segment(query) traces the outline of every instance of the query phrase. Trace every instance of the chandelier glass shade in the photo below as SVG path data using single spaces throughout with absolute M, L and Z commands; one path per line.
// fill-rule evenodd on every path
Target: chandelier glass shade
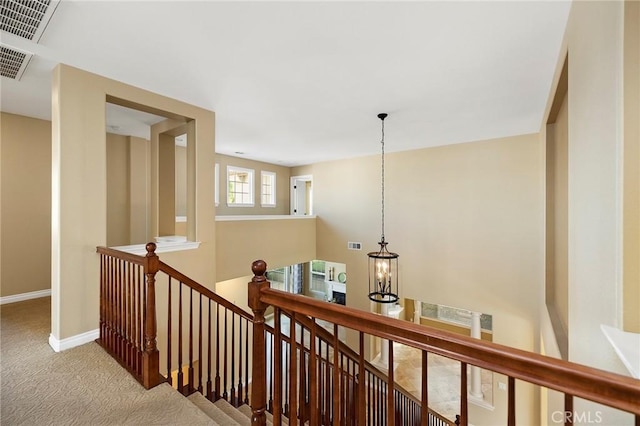
M 399 254 L 387 251 L 387 242 L 379 241 L 380 250 L 376 252 L 372 252 L 368 253 L 369 263 L 369 300 L 379 303 L 395 303 L 399 300 L 398 291 L 398 264 Z

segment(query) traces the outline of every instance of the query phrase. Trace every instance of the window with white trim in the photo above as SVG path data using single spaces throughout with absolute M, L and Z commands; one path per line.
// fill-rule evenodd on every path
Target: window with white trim
M 272 172 L 261 171 L 261 203 L 262 207 L 276 207 L 276 174 Z
M 227 166 L 227 206 L 254 206 L 254 187 L 253 183 L 254 175 L 254 170 L 231 166 Z

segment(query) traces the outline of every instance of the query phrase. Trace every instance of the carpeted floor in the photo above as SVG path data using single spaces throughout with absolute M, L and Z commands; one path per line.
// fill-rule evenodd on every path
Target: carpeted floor
M 50 332 L 50 297 L 33 300 L 0 306 L 0 422 L 3 426 L 16 425 L 210 425 L 216 424 L 194 405 L 166 384 L 147 391 L 94 342 L 56 354 L 47 343 Z

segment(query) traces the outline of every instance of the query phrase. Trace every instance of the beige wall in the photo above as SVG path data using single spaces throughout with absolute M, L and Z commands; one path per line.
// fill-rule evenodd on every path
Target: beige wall
M 140 244 L 151 241 L 150 220 L 150 144 L 148 140 L 136 137 L 129 136 L 129 163 L 130 165 L 128 173 L 129 179 L 130 233 L 130 240 L 129 244 Z
M 275 219 L 261 219 L 251 218 L 247 220 L 216 220 L 216 228 L 217 254 L 216 258 L 218 282 L 245 276 L 251 273 L 251 265 L 253 261 L 260 259 L 266 261 L 269 269 L 277 268 L 310 261 L 316 258 L 316 219 L 312 217 L 283 217 Z
M 175 140 L 174 136 L 163 133 L 159 135 L 158 154 L 159 158 L 158 165 L 159 171 L 158 176 L 159 196 L 158 200 L 159 206 L 159 227 L 158 235 L 162 236 L 169 235 L 175 235 L 176 209 L 176 158 Z
M 150 240 L 148 235 L 149 209 L 149 141 L 137 137 L 118 135 L 107 133 L 107 245 L 111 247 L 145 243 Z
M 6 247 L 13 247 L 2 259 L 2 296 L 52 288 L 51 287 L 51 122 L 17 115 L 2 113 L 2 146 L 5 161 L 2 165 L 4 194 L 3 203 L 6 219 L 2 223 L 2 240 Z M 107 244 L 111 246 L 142 243 L 147 241 L 148 141 L 140 138 L 107 134 Z M 30 254 L 30 265 L 28 269 L 24 267 L 25 252 Z M 44 245 L 33 246 L 32 241 L 45 241 Z M 19 281 L 19 285 L 10 285 Z
M 106 149 L 107 159 L 107 246 L 120 246 L 130 244 L 130 199 L 129 170 L 130 166 L 129 161 L 129 137 L 107 133 Z
M 0 120 L 0 290 L 0 297 L 50 289 L 51 285 L 51 146 L 51 122 L 5 113 L 0 113 Z
M 385 156 L 386 216 L 386 235 L 390 250 L 400 254 L 400 296 L 492 314 L 494 342 L 538 352 L 538 299 L 544 282 L 543 167 L 538 134 L 528 135 L 390 154 Z M 292 169 L 292 175 L 313 175 L 315 212 L 317 216 L 317 258 L 346 263 L 349 276 L 347 291 L 347 305 L 368 310 L 371 306 L 367 298 L 367 252 L 376 249 L 380 233 L 380 156 L 323 163 Z M 518 384 L 518 420 L 523 424 L 538 424 L 538 396 L 530 386 Z M 471 422 L 477 425 L 493 425 L 506 419 L 506 392 L 494 390 L 495 411 L 473 408 Z M 347 250 L 347 241 L 363 242 L 363 251 Z
M 175 157 L 175 149 L 168 151 L 169 147 L 175 147 L 175 134 L 167 134 L 184 126 L 184 119 L 175 118 L 162 121 L 151 126 L 150 153 L 150 192 L 151 206 L 149 230 L 149 235 L 175 235 L 175 176 L 167 178 L 166 174 L 174 174 L 175 161 L 171 158 Z M 164 175 L 160 172 L 166 168 Z
M 290 168 L 282 166 L 219 154 L 216 154 L 216 161 L 219 165 L 220 176 L 219 177 L 219 197 L 220 201 L 216 211 L 217 215 L 288 215 L 290 211 L 290 202 L 289 183 L 291 175 Z M 254 185 L 255 203 L 254 207 L 227 207 L 227 181 L 226 174 L 228 165 L 254 170 Z M 260 185 L 261 171 L 276 173 L 276 207 L 261 207 L 260 198 Z
M 157 231 L 158 235 L 179 235 L 186 236 L 189 241 L 195 241 L 196 237 L 195 211 L 193 207 L 196 197 L 196 169 L 195 129 L 193 120 L 183 119 L 168 119 L 151 126 L 151 203 L 152 207 L 151 224 L 152 233 Z M 187 146 L 178 148 L 175 144 L 175 136 L 186 135 Z M 180 216 L 186 216 L 186 222 L 175 222 L 178 212 L 179 199 L 183 204 L 180 208 Z
M 637 179 L 624 175 L 622 165 L 637 164 L 637 158 L 629 158 L 630 153 L 623 148 L 631 146 L 631 154 L 637 143 L 637 135 L 632 124 L 630 128 L 623 127 L 633 110 L 637 114 L 638 92 L 628 80 L 623 80 L 624 66 L 629 61 L 622 47 L 626 44 L 624 27 L 625 2 L 573 2 L 556 73 L 558 77 L 566 53 L 569 60 L 567 109 L 568 135 L 568 219 L 568 334 L 569 360 L 618 373 L 628 374 L 600 329 L 601 324 L 622 328 L 624 311 L 630 305 L 637 311 L 640 300 L 629 297 L 626 278 L 623 285 L 623 271 L 633 270 L 632 264 L 638 262 L 631 247 L 622 244 L 637 241 L 638 236 L 633 234 L 634 221 L 623 223 L 623 213 L 631 212 L 637 216 L 637 207 L 627 203 L 629 193 L 637 189 Z M 600 412 L 602 424 L 632 425 L 633 417 L 578 400 L 573 407 L 580 412 Z M 541 328 L 545 350 L 552 355 L 557 355 L 557 344 L 549 330 L 550 322 L 542 311 Z M 558 406 L 557 397 L 550 394 L 546 403 L 550 410 Z M 543 124 L 541 133 L 544 140 L 546 130 Z M 627 7 L 635 8 L 632 1 Z M 637 81 L 637 74 L 630 80 Z M 637 123 L 637 115 L 631 121 Z
M 235 304 L 242 309 L 248 312 L 253 312 L 248 305 L 248 284 L 254 276 L 252 274 L 216 283 L 216 293 Z M 250 265 L 249 265 L 248 271 L 251 272 Z
M 187 151 L 186 147 L 180 146 L 175 146 L 175 175 L 176 183 L 175 181 L 176 189 L 176 216 L 187 216 Z M 185 234 L 176 234 L 179 235 L 187 235 Z
M 195 121 L 197 139 L 194 145 L 198 181 L 192 190 L 197 193 L 193 211 L 193 227 L 201 244 L 200 249 L 162 254 L 163 260 L 202 283 L 213 286 L 215 281 L 215 239 L 213 189 L 214 135 L 214 113 L 64 65 L 59 65 L 54 69 L 52 87 L 52 248 L 52 338 L 60 340 L 98 328 L 99 280 L 99 260 L 94 247 L 107 244 L 107 184 L 105 102 L 119 103 L 172 118 L 189 118 Z
M 623 198 L 624 202 L 623 211 L 623 247 L 624 263 L 623 276 L 624 281 L 623 324 L 625 330 L 640 333 L 640 1 L 625 1 L 624 33 L 624 142 L 623 151 L 624 155 Z

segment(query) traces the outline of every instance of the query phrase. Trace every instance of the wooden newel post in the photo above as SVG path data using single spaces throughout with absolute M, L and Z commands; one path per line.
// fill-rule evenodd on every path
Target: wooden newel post
M 147 389 L 154 387 L 162 382 L 161 376 L 159 370 L 159 353 L 156 340 L 157 334 L 156 304 L 155 291 L 155 276 L 159 269 L 159 258 L 155 253 L 156 247 L 156 243 L 150 242 L 146 246 L 147 253 L 145 257 L 144 267 L 144 271 L 146 278 L 146 297 L 144 301 L 144 343 L 142 381 L 143 386 Z
M 263 260 L 258 260 L 253 262 L 252 269 L 254 276 L 249 284 L 248 295 L 248 304 L 254 313 L 253 333 L 252 385 L 251 396 L 252 417 L 251 422 L 252 426 L 262 426 L 266 425 L 266 391 L 267 387 L 266 378 L 266 358 L 264 312 L 268 306 L 260 301 L 260 295 L 261 289 L 269 287 L 269 283 L 265 276 L 267 265 Z

